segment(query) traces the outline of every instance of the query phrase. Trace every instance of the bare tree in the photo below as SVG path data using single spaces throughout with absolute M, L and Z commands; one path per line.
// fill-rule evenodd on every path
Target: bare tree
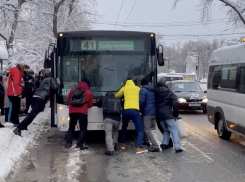
M 218 1 L 224 4 L 224 6 L 229 7 L 227 11 L 227 13 L 229 16 L 229 22 L 233 23 L 233 25 L 238 26 L 244 26 L 245 24 L 245 0 L 199 0 L 200 5 L 201 9 L 201 18 L 202 22 L 207 23 L 208 23 L 211 18 L 212 8 L 212 4 L 213 6 L 214 2 L 218 2 Z M 177 3 L 182 0 L 174 0 L 174 7 L 176 7 Z

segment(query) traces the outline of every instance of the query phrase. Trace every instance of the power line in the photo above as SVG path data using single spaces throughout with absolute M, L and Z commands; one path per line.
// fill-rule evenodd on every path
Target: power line
M 245 35 L 245 32 L 241 32 L 239 33 L 235 33 L 229 34 L 231 33 L 225 34 L 199 34 L 201 35 L 193 34 L 177 34 L 167 35 L 161 34 L 161 36 L 166 37 L 199 37 L 197 36 L 202 37 L 211 37 L 223 35 Z
M 131 10 L 125 22 L 124 21 L 124 25 L 125 25 L 133 10 L 137 1 L 138 0 L 135 0 L 135 1 Z M 124 27 L 123 25 L 122 30 Z
M 114 29 L 112 30 L 115 30 L 115 27 L 117 23 L 121 10 L 124 3 L 124 0 L 122 0 L 122 3 L 117 17 L 116 21 L 114 25 Z

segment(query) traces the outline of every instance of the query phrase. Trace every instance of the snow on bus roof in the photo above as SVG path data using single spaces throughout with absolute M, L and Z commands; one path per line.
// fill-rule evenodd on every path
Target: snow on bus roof
M 241 43 L 239 44 L 230 46 L 224 47 L 219 48 L 213 51 L 213 53 L 226 52 L 227 51 L 241 49 L 245 49 L 245 43 Z
M 2 47 L 0 47 L 0 60 L 7 60 L 8 58 L 8 53 L 6 49 Z

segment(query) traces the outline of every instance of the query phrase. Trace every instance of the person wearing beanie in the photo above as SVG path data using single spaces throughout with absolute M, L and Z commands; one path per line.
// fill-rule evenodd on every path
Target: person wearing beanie
M 140 111 L 142 115 L 143 119 L 144 130 L 145 142 L 146 143 L 150 145 L 151 142 L 152 146 L 148 149 L 150 152 L 158 152 L 160 151 L 159 146 L 156 141 L 151 131 L 151 127 L 155 122 L 156 117 L 155 94 L 155 90 L 153 86 L 148 84 L 149 82 L 150 81 L 146 78 L 143 78 L 141 81 L 141 89 L 139 94 L 140 96 L 139 102 L 140 104 Z
M 73 136 L 77 122 L 78 121 L 79 121 L 80 131 L 77 144 L 77 148 L 80 148 L 78 149 L 83 150 L 88 149 L 88 146 L 85 146 L 84 143 L 86 132 L 87 131 L 88 119 L 87 114 L 88 116 L 88 108 L 91 108 L 93 105 L 93 95 L 91 91 L 89 90 L 90 82 L 85 78 L 80 82 L 78 83 L 77 88 L 73 88 L 69 93 L 67 98 L 67 102 L 69 106 L 69 114 L 70 118 L 69 127 L 68 131 L 67 136 L 66 148 L 70 148 L 72 145 Z M 75 106 L 70 103 L 72 102 L 70 102 L 73 95 L 73 93 L 75 89 L 85 90 L 85 100 L 83 105 L 81 106 Z

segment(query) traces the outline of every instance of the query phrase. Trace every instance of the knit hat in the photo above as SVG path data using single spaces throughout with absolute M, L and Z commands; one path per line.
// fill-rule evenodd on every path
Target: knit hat
M 145 86 L 143 85 L 148 85 L 148 81 L 149 82 L 147 78 L 143 78 L 141 81 L 140 85 Z
M 83 82 L 87 83 L 90 88 L 90 82 L 87 78 L 83 78 L 82 81 Z

